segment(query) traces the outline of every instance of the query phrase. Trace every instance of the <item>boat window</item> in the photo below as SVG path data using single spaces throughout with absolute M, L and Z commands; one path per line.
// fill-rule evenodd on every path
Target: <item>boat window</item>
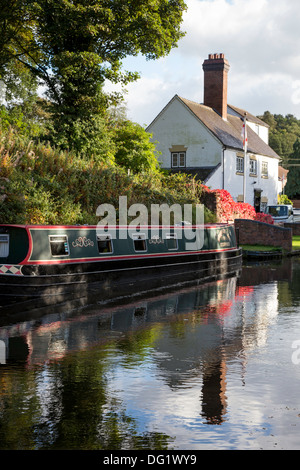
M 166 235 L 166 239 L 167 249 L 170 250 L 177 250 L 178 248 L 178 243 L 176 234 L 168 234 Z
M 0 234 L 0 257 L 8 257 L 9 253 L 9 235 Z
M 108 253 L 112 253 L 113 251 L 113 243 L 111 237 L 111 235 L 101 235 L 97 237 L 97 239 L 98 249 L 99 253 L 103 254 Z
M 134 247 L 135 251 L 139 251 L 139 252 L 143 251 L 147 251 L 146 239 L 145 234 L 133 234 L 133 239 Z
M 62 235 L 54 235 L 49 237 L 50 245 L 51 252 L 52 256 L 68 256 L 69 254 L 69 249 L 68 238 L 66 235 L 60 236 Z

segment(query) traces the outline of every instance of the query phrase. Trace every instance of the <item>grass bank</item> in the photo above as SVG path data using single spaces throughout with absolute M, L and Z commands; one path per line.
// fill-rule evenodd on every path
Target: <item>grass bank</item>
M 277 247 L 269 245 L 241 245 L 241 246 L 245 251 L 262 252 L 274 252 L 283 251 L 284 254 L 284 250 L 282 250 L 282 247 Z M 293 236 L 292 241 L 292 250 L 300 250 L 300 236 Z
M 242 249 L 246 251 L 265 252 L 270 252 L 274 251 L 274 252 L 278 251 L 282 251 L 282 248 L 269 245 L 241 245 Z
M 292 241 L 292 249 L 295 250 L 300 250 L 300 236 L 293 236 Z

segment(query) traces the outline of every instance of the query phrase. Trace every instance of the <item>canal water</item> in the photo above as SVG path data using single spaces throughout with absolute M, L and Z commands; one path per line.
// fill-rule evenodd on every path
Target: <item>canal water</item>
M 77 304 L 71 302 L 56 306 L 53 310 L 38 310 L 33 307 L 25 316 L 1 319 L 0 328 L 0 450 L 140 450 L 170 450 L 251 449 L 300 449 L 300 260 L 288 258 L 281 262 L 244 265 L 240 276 L 204 285 L 181 288 L 177 286 L 167 293 L 157 293 L 148 298 L 130 299 L 122 304 L 105 306 L 98 302 Z

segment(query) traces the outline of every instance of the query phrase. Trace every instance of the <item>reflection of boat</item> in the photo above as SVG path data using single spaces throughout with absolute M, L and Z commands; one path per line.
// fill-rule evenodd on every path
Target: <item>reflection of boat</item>
M 243 248 L 243 257 L 246 259 L 251 259 L 256 260 L 254 259 L 261 260 L 265 260 L 278 258 L 282 258 L 283 254 L 282 250 L 281 249 L 269 251 L 264 251 L 244 250 Z
M 100 231 L 98 226 L 28 226 L 0 225 L 0 305 L 8 304 L 6 300 L 28 298 L 43 298 L 46 303 L 56 303 L 59 297 L 67 295 L 82 297 L 90 293 L 97 293 L 103 301 L 141 291 L 163 287 L 176 283 L 183 283 L 196 279 L 202 281 L 211 280 L 237 272 L 241 265 L 241 250 L 237 248 L 234 227 L 226 224 L 217 224 L 198 227 L 189 227 L 190 233 L 186 227 L 157 227 L 154 236 L 151 227 L 141 227 L 131 233 L 128 227 L 110 227 L 106 232 Z
M 212 316 L 214 321 L 218 319 L 217 323 L 221 325 L 226 313 L 228 303 L 232 303 L 236 290 L 237 277 L 233 276 L 228 279 L 172 290 L 168 294 L 155 292 L 150 295 L 138 300 L 132 299 L 119 305 L 100 305 L 96 303 L 85 305 L 78 300 L 71 301 L 57 306 L 50 306 L 37 310 L 33 316 L 30 311 L 30 317 L 23 315 L 6 323 L 0 318 L 0 347 L 5 345 L 6 362 L 13 363 L 15 358 L 28 364 L 35 364 L 58 359 L 72 352 L 93 347 L 98 344 L 118 339 L 128 332 L 139 331 L 159 322 L 175 322 L 193 313 L 199 312 L 199 327 L 203 324 L 207 324 L 207 318 Z M 216 344 L 211 342 L 211 338 L 206 337 L 205 348 L 214 348 Z M 196 347 L 203 348 L 202 342 Z M 220 337 L 216 339 L 218 345 Z M 194 347 L 189 343 L 187 347 Z

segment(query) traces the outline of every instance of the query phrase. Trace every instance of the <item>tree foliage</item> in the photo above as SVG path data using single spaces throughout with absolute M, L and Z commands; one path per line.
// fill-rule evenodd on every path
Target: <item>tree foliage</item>
M 26 62 L 30 68 L 32 62 L 32 56 L 35 55 L 34 32 L 34 26 L 35 22 L 30 10 L 32 4 L 32 0 L 0 0 L 0 77 L 5 73 L 5 68 L 12 60 L 16 60 L 21 63 Z
M 86 127 L 88 119 L 92 121 L 89 127 L 95 126 L 95 116 L 104 116 L 109 103 L 121 98 L 115 95 L 106 96 L 102 91 L 105 80 L 126 84 L 139 78 L 136 72 L 122 70 L 122 61 L 127 55 L 135 56 L 142 53 L 147 59 L 155 59 L 167 55 L 183 35 L 180 29 L 182 14 L 186 7 L 183 0 L 102 0 L 10 0 L 0 0 L 3 10 L 0 19 L 3 31 L 2 41 L 0 47 L 1 63 L 4 77 L 11 61 L 19 62 L 45 85 L 50 104 L 53 122 L 52 137 L 60 142 L 64 139 L 68 140 L 74 133 L 74 120 L 77 127 Z M 73 144 L 78 147 L 82 137 Z
M 155 144 L 150 141 L 150 135 L 140 125 L 127 120 L 123 120 L 114 128 L 114 140 L 116 147 L 115 160 L 117 164 L 134 173 L 143 172 L 156 172 L 158 169 L 158 162 L 156 148 Z
M 126 167 L 107 165 L 92 156 L 88 161 L 71 152 L 60 151 L 42 143 L 34 143 L 31 139 L 11 130 L 4 130 L 0 128 L 0 223 L 66 224 L 96 224 L 98 220 L 96 213 L 97 207 L 104 202 L 111 204 L 117 208 L 119 204 L 119 195 L 128 196 L 128 207 L 136 203 L 145 204 L 150 214 L 151 204 L 195 204 L 200 203 L 202 185 L 185 174 L 165 175 L 163 172 L 128 174 Z M 213 217 L 206 210 L 205 216 Z
M 289 198 L 295 199 L 300 198 L 300 140 L 298 137 L 293 146 L 293 151 L 289 158 L 287 162 L 287 167 L 289 171 L 287 179 L 287 183 L 285 187 L 285 192 Z
M 283 167 L 291 155 L 293 151 L 293 146 L 297 138 L 300 137 L 300 121 L 294 116 L 290 114 L 284 116 L 280 114 L 272 114 L 268 111 L 265 111 L 263 115 L 258 117 L 270 126 L 269 131 L 269 144 L 282 159 L 282 163 Z

